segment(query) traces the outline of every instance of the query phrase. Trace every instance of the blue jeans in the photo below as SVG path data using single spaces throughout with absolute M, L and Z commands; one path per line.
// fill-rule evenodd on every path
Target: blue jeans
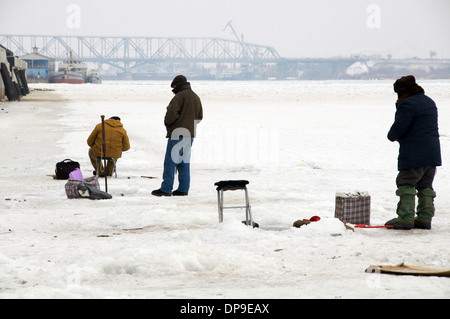
M 160 190 L 167 193 L 172 193 L 174 182 L 175 172 L 176 168 L 178 172 L 178 180 L 179 182 L 178 191 L 183 192 L 188 192 L 190 187 L 190 165 L 191 149 L 194 138 L 188 137 L 178 139 L 168 139 L 164 163 L 163 181 Z

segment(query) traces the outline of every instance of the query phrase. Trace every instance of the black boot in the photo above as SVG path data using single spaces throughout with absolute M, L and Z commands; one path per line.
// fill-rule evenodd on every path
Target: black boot
M 162 196 L 170 196 L 173 194 L 164 192 L 160 189 L 159 189 L 157 190 L 152 191 L 152 193 L 151 194 L 155 196 L 161 197 Z
M 187 196 L 188 194 L 188 192 L 184 192 L 177 190 L 176 190 L 172 192 L 172 196 Z

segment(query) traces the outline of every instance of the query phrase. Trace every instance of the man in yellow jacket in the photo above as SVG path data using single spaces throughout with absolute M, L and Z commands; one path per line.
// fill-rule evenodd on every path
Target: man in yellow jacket
M 130 149 L 130 144 L 128 136 L 119 117 L 114 116 L 109 119 L 105 120 L 105 131 L 106 151 L 103 155 L 102 144 L 103 143 L 102 136 L 102 123 L 97 124 L 87 140 L 87 143 L 90 147 L 89 152 L 89 156 L 91 163 L 95 171 L 97 168 L 97 157 L 110 157 L 114 158 L 116 162 L 121 156 L 123 151 L 126 151 Z M 111 176 L 113 172 L 113 165 L 112 161 L 108 161 L 106 171 L 107 176 Z M 100 176 L 104 176 L 105 172 L 102 164 L 100 167 L 100 172 L 94 172 Z

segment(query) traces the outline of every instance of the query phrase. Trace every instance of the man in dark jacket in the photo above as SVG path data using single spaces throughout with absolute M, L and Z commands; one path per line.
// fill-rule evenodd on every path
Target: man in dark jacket
M 423 88 L 416 84 L 414 76 L 410 75 L 398 79 L 394 84 L 394 90 L 398 96 L 396 107 L 395 120 L 388 134 L 388 139 L 393 142 L 398 141 L 400 145 L 398 160 L 398 168 L 399 172 L 396 180 L 397 188 L 396 195 L 400 197 L 397 207 L 397 217 L 387 222 L 386 225 L 392 225 L 396 229 L 410 229 L 414 228 L 431 229 L 431 221 L 435 211 L 434 204 L 435 192 L 433 188 L 433 182 L 437 166 L 441 166 L 441 157 L 438 127 L 438 114 L 435 102 L 425 94 Z M 417 216 L 415 219 L 415 198 L 416 194 L 418 197 Z
M 190 187 L 190 164 L 191 148 L 195 135 L 196 125 L 203 119 L 203 113 L 201 101 L 197 94 L 191 88 L 190 84 L 184 75 L 177 75 L 171 83 L 172 91 L 175 95 L 170 102 L 165 115 L 164 122 L 167 132 L 166 136 L 168 139 L 164 163 L 163 181 L 160 189 L 152 191 L 152 195 L 159 196 L 183 196 L 187 195 Z M 178 189 L 172 192 L 176 169 L 178 173 L 179 184 Z

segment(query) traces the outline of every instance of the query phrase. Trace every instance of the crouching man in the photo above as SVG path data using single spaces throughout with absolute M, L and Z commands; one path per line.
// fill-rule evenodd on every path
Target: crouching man
M 130 146 L 129 138 L 126 131 L 123 126 L 120 117 L 114 116 L 109 119 L 105 120 L 105 132 L 106 154 L 103 154 L 102 145 L 103 142 L 102 137 L 102 123 L 97 124 L 87 140 L 87 143 L 90 148 L 88 152 L 91 163 L 95 171 L 97 168 L 97 157 L 109 157 L 113 158 L 117 164 L 118 159 L 122 156 L 122 152 L 129 150 Z M 101 162 L 99 172 L 93 172 L 99 176 L 112 176 L 114 165 L 112 161 L 107 161 L 107 165 L 106 170 Z

